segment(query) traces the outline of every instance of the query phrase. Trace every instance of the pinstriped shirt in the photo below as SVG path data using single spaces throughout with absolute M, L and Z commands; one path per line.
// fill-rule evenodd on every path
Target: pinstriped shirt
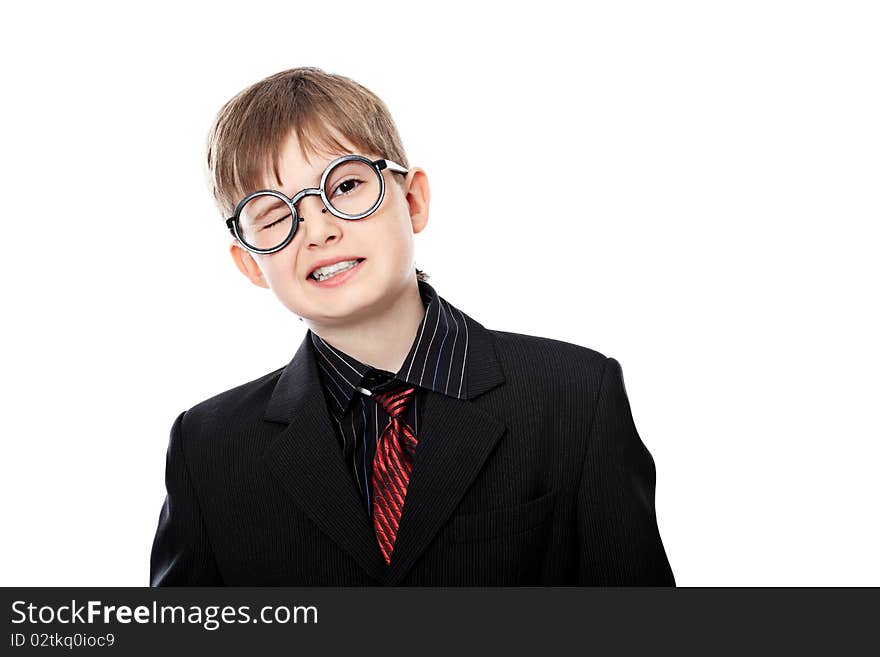
M 342 457 L 362 498 L 368 516 L 372 517 L 372 466 L 378 440 L 390 419 L 384 408 L 370 397 L 358 391 L 357 386 L 373 391 L 391 390 L 407 384 L 416 386 L 415 393 L 404 417 L 419 438 L 420 407 L 427 394 L 443 394 L 458 398 L 467 398 L 465 370 L 467 366 L 468 330 L 461 312 L 437 294 L 433 287 L 424 281 L 418 280 L 419 291 L 425 312 L 406 359 L 396 374 L 363 363 L 330 344 L 309 330 L 316 360 L 332 423 L 341 447 Z

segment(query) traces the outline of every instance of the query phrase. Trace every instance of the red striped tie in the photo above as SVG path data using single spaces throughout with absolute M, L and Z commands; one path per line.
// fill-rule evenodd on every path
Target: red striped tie
M 373 498 L 373 522 L 378 542 L 386 563 L 389 565 L 409 482 L 417 440 L 413 430 L 404 419 L 407 408 L 414 395 L 415 387 L 411 386 L 384 393 L 374 393 L 373 397 L 391 417 L 379 440 L 374 460 L 372 476 Z

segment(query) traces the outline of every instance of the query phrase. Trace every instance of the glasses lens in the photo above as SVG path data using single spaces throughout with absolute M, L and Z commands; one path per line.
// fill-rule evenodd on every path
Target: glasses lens
M 246 203 L 239 214 L 239 228 L 241 236 L 244 242 L 253 247 L 260 249 L 270 249 L 278 246 L 286 240 L 291 231 L 293 220 L 290 207 L 285 201 L 273 195 L 263 194 L 255 197 Z
M 359 215 L 370 211 L 379 200 L 380 186 L 379 173 L 370 165 L 358 160 L 349 160 L 336 165 L 329 173 L 325 181 L 325 189 L 328 200 L 335 210 L 348 215 Z

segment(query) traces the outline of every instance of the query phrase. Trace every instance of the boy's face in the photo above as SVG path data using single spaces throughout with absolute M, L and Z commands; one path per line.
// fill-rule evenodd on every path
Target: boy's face
M 293 239 L 284 249 L 271 254 L 254 254 L 244 249 L 234 239 L 229 248 L 240 271 L 256 285 L 270 289 L 290 311 L 318 326 L 341 326 L 389 311 L 408 285 L 415 285 L 414 234 L 424 229 L 428 219 L 429 191 L 426 174 L 418 167 L 410 167 L 407 177 L 384 170 L 385 195 L 381 204 L 371 215 L 359 220 L 341 219 L 326 211 L 320 196 L 308 195 L 298 202 L 297 209 L 304 221 L 300 223 Z M 337 139 L 348 149 L 347 153 L 324 153 L 311 157 L 310 163 L 303 157 L 296 134 L 292 131 L 282 150 L 279 166 L 280 187 L 274 182 L 264 181 L 263 189 L 276 189 L 290 197 L 306 187 L 318 187 L 321 175 L 328 164 L 338 156 L 350 153 L 363 155 L 375 161 L 385 154 L 359 152 L 352 144 L 337 134 Z M 345 281 L 334 287 L 320 286 L 308 276 L 318 261 L 329 259 L 365 259 Z M 403 181 L 402 189 L 395 177 Z

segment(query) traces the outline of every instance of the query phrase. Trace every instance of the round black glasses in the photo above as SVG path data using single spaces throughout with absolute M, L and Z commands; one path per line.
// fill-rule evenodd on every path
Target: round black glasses
M 387 168 L 391 172 L 406 174 L 408 169 L 390 160 L 382 159 L 373 161 L 363 156 L 351 154 L 340 157 L 332 161 L 323 172 L 319 187 L 303 189 L 291 198 L 276 190 L 260 190 L 248 195 L 238 203 L 232 217 L 226 220 L 226 225 L 232 234 L 244 248 L 254 253 L 269 254 L 283 249 L 295 236 L 299 223 L 304 220 L 297 211 L 296 204 L 307 195 L 319 195 L 325 206 L 333 215 L 346 220 L 358 220 L 369 216 L 380 206 L 385 194 L 385 181 L 382 171 Z

